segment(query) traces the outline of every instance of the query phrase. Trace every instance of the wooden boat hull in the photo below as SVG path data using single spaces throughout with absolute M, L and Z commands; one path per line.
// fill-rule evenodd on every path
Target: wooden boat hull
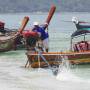
M 15 37 L 13 36 L 18 32 L 16 31 L 9 31 L 5 34 L 0 35 L 0 52 L 8 51 L 13 50 L 22 49 L 20 48 L 25 48 L 24 44 L 22 42 L 22 38 L 24 38 L 18 35 L 19 36 Z
M 8 41 L 8 39 L 4 40 L 1 41 L 0 39 L 0 52 L 12 50 L 23 49 L 25 48 L 24 42 L 23 44 L 20 40 L 18 42 L 16 39 L 12 39 L 12 37 L 10 37 Z M 3 37 L 6 38 L 8 37 Z M 1 37 L 0 36 L 0 38 L 1 38 Z
M 26 54 L 29 62 L 29 65 L 33 68 L 44 67 L 48 66 L 48 64 L 44 61 L 46 60 L 49 64 L 49 65 L 53 66 L 56 65 L 54 66 L 59 66 L 60 64 L 61 63 L 62 63 L 63 58 L 67 58 L 70 63 L 73 64 L 85 64 L 90 63 L 90 51 L 86 52 L 69 52 L 63 53 L 65 52 L 61 53 L 63 52 L 58 53 L 56 52 L 49 53 L 51 52 L 47 53 L 38 54 L 36 53 L 32 53 L 28 51 Z M 40 56 L 43 56 L 45 60 L 43 60 L 44 59 Z
M 14 43 L 15 39 L 13 39 L 13 36 L 0 36 L 0 52 L 8 51 L 14 48 Z
M 12 50 L 11 49 L 16 49 L 16 46 L 17 46 L 17 41 L 20 38 L 20 34 L 22 34 L 23 29 L 24 30 L 25 27 L 26 27 L 26 24 L 28 23 L 29 20 L 29 17 L 25 16 L 24 19 L 22 20 L 22 23 L 19 29 L 18 29 L 18 31 L 10 31 L 10 32 L 7 32 L 3 34 L 2 32 L 0 36 L 0 52 Z M 19 37 L 19 38 L 18 37 Z M 18 38 L 18 39 L 17 39 Z

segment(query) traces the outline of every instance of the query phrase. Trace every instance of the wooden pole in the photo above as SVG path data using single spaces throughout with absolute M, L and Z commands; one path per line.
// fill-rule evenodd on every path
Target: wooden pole
M 84 34 L 84 42 L 85 40 L 85 35 L 87 34 Z
M 29 20 L 29 17 L 27 16 L 26 15 L 22 21 L 22 23 L 19 29 L 18 28 L 18 32 L 13 36 L 14 40 L 13 49 L 16 50 L 17 44 L 16 43 L 16 39 L 18 35 L 22 34 L 23 31 L 27 24 Z
M 72 36 L 71 38 L 71 42 L 70 51 L 72 51 Z
M 49 24 L 51 20 L 52 16 L 53 16 L 56 9 L 56 6 L 52 5 L 48 14 L 48 16 L 46 20 L 46 24 L 47 22 Z
M 20 32 L 18 33 L 22 33 L 22 32 L 26 26 L 29 20 L 29 17 L 27 16 L 26 15 L 22 21 L 22 23 L 18 31 Z

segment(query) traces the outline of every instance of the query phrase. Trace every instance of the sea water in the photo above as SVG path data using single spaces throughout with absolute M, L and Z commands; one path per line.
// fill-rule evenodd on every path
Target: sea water
M 25 54 L 27 52 L 24 50 L 19 50 L 17 51 L 12 51 L 0 53 L 0 90 L 90 90 L 90 65 L 76 65 L 72 66 L 67 62 L 69 61 L 65 59 L 65 64 L 61 65 L 58 73 L 55 77 L 55 74 L 54 76 L 51 69 L 44 69 L 40 68 L 38 69 L 28 68 L 24 68 L 24 66 L 27 60 L 27 58 Z M 50 51 L 54 51 L 57 52 L 70 50 L 70 37 L 72 33 L 76 30 L 75 25 L 71 22 L 71 18 L 74 16 L 78 17 L 81 20 L 89 22 L 90 17 L 90 13 L 56 13 L 51 21 L 50 25 L 49 26 L 49 45 Z M 18 13 L 14 14 L 1 14 L 0 16 L 0 20 L 6 22 L 5 27 L 8 28 L 14 29 L 18 29 L 21 23 L 22 18 L 25 16 L 29 16 L 30 18 L 30 20 L 26 28 L 27 29 L 28 29 L 32 28 L 33 22 L 36 21 L 40 22 L 41 24 L 45 22 L 47 15 L 47 13 L 42 14 L 28 13 L 16 14 Z M 90 37 L 87 37 L 89 41 Z

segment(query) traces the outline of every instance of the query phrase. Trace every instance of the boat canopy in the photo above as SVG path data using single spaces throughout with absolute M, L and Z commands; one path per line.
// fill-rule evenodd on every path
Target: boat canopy
M 87 30 L 83 29 L 82 30 L 78 30 L 74 32 L 71 36 L 71 38 L 73 38 L 80 35 L 87 35 L 85 34 L 90 33 L 90 29 L 85 29 Z

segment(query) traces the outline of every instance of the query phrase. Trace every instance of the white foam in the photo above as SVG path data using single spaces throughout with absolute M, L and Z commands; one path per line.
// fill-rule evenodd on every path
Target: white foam
M 66 69 L 67 68 L 63 68 L 63 70 L 58 74 L 56 78 L 59 80 L 64 81 L 81 81 L 81 78 L 78 77 L 74 75 L 71 71 Z
M 64 81 L 77 81 L 75 82 L 80 81 L 81 81 L 81 78 L 78 77 L 71 72 L 70 67 L 71 66 L 69 62 L 67 57 L 65 56 L 66 57 L 62 57 L 62 63 L 59 67 L 59 69 L 60 69 L 58 74 L 56 78 L 59 80 Z

